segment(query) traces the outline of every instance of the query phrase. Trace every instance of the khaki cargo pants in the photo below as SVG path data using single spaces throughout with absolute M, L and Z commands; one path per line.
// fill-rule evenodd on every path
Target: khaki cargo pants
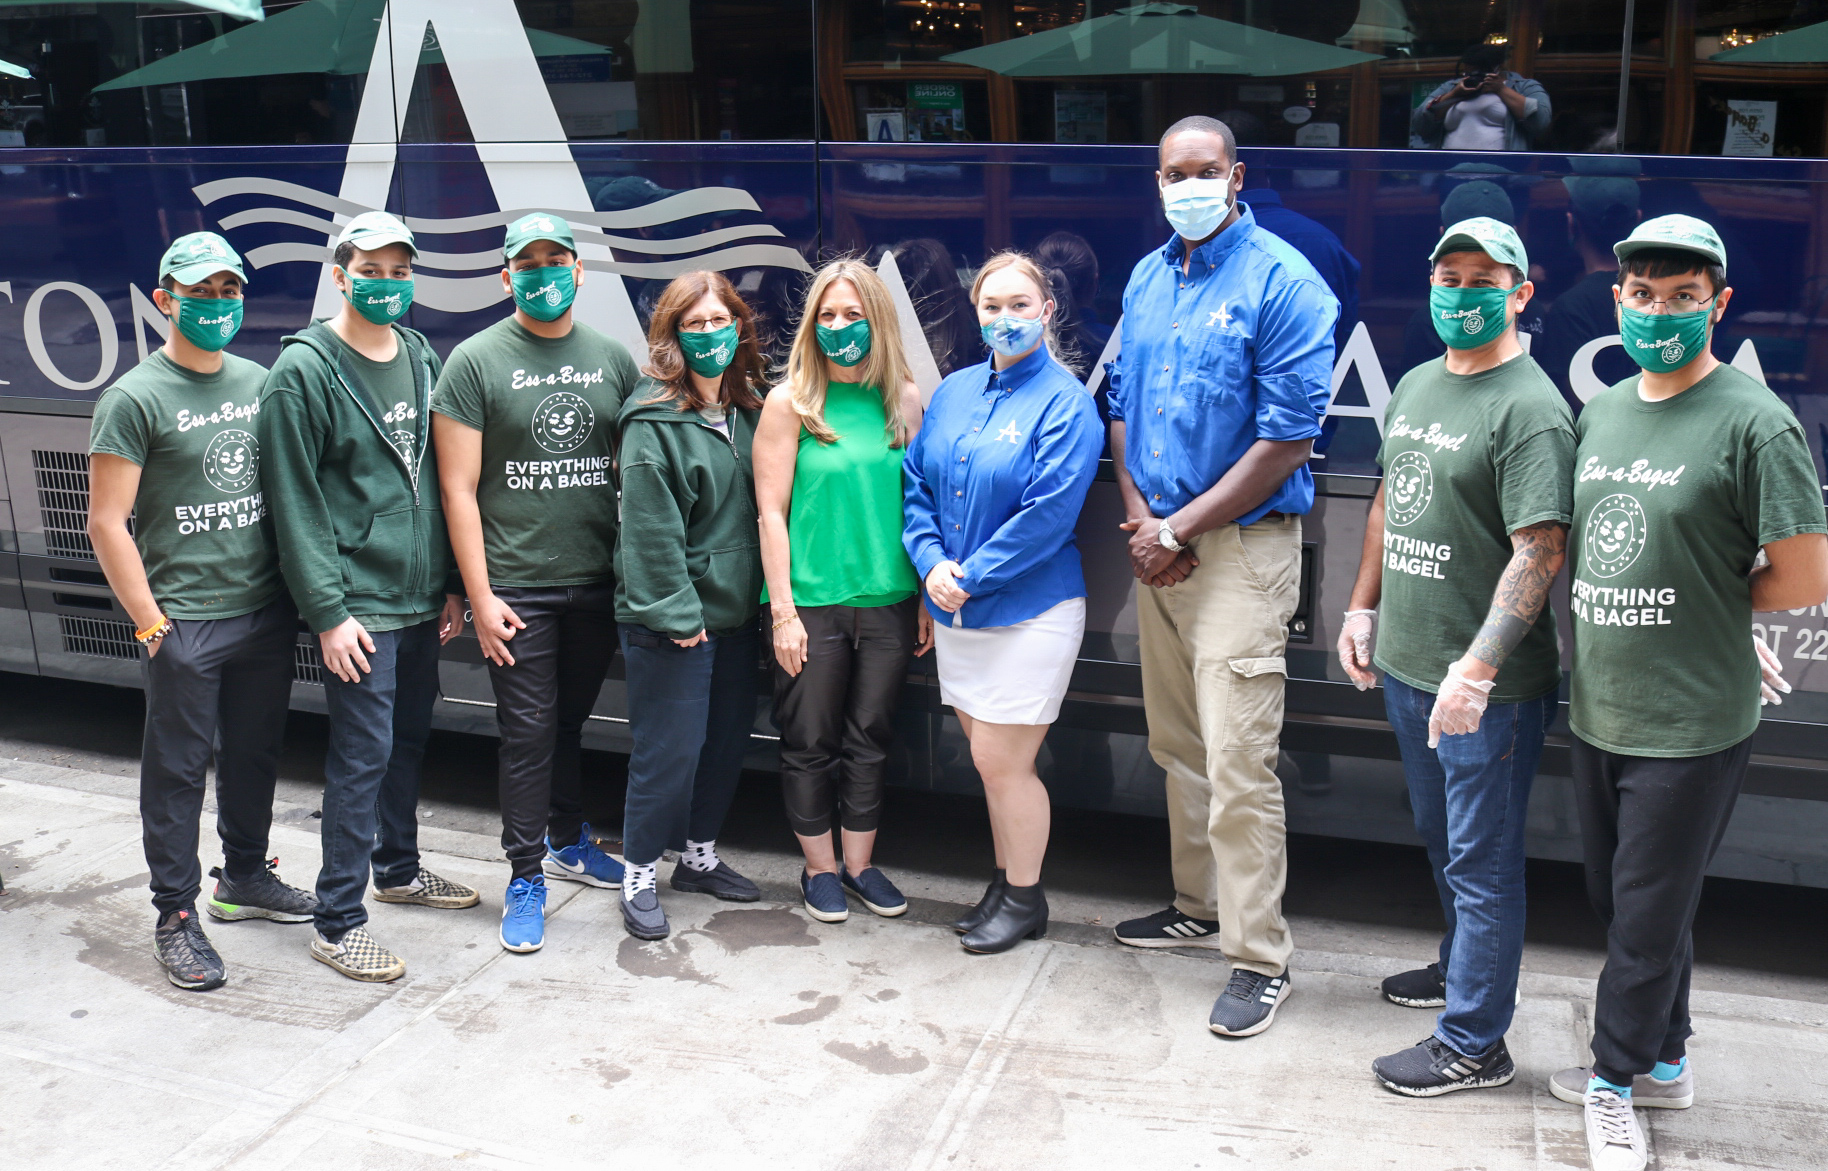
M 1165 771 L 1176 909 L 1188 915 L 1221 923 L 1221 948 L 1235 966 L 1275 976 L 1283 971 L 1293 947 L 1280 905 L 1286 881 L 1285 812 L 1282 788 L 1275 771 L 1283 712 L 1287 626 L 1298 602 L 1301 522 L 1292 516 L 1269 516 L 1246 528 L 1231 524 L 1193 538 L 1192 548 L 1200 563 L 1185 582 L 1166 588 L 1138 586 L 1138 615 L 1144 698 L 1151 755 Z

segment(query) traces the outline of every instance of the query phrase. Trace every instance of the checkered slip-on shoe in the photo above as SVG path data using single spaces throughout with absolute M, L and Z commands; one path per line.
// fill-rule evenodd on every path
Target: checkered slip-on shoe
M 334 944 L 315 934 L 310 946 L 311 956 L 352 979 L 365 982 L 389 982 L 404 976 L 407 967 L 401 959 L 374 941 L 361 925 L 348 931 Z
M 475 889 L 444 879 L 421 867 L 411 885 L 376 889 L 374 897 L 381 902 L 414 904 L 443 909 L 459 909 L 478 905 L 481 896 Z

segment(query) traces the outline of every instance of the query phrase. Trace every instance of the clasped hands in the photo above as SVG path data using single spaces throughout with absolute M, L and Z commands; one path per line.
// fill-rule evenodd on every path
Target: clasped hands
M 1129 519 L 1118 526 L 1129 534 L 1128 551 L 1134 576 L 1140 581 L 1157 588 L 1173 585 L 1185 580 L 1199 563 L 1188 546 L 1177 552 L 1168 549 L 1160 543 L 1160 518 L 1149 515 Z

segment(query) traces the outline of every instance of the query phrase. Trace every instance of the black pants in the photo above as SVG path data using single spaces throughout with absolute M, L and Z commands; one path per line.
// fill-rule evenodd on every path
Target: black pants
M 680 648 L 671 638 L 637 625 L 624 624 L 619 628 L 625 660 L 629 716 L 634 747 L 629 760 L 624 823 L 624 856 L 631 865 L 655 864 L 665 849 L 683 849 L 687 840 L 708 841 L 716 839 L 734 796 L 755 717 L 759 633 L 753 626 L 709 639 L 691 648 Z
M 1577 736 L 1572 739 L 1572 764 L 1580 809 L 1587 890 L 1594 909 L 1608 928 L 1607 960 L 1598 982 L 1592 1047 L 1596 1074 L 1617 1085 L 1629 1085 L 1633 1076 L 1650 1072 L 1657 1061 L 1679 1061 L 1692 1031 L 1687 1007 L 1693 959 L 1691 930 L 1706 871 L 1728 825 L 1749 760 L 1751 739 L 1705 757 L 1651 758 L 1614 754 L 1591 746 Z
M 144 845 L 155 909 L 162 916 L 193 906 L 201 891 L 200 822 L 210 761 L 215 755 L 218 824 L 227 875 L 232 879 L 252 877 L 265 865 L 278 763 L 281 752 L 294 667 L 297 615 L 290 598 L 284 594 L 253 614 L 218 620 L 174 620 L 158 651 L 143 664 L 146 698 L 140 798 Z
M 539 876 L 548 836 L 556 849 L 577 843 L 584 823 L 580 779 L 581 733 L 601 689 L 617 644 L 613 584 L 541 588 L 501 587 L 494 592 L 526 625 L 507 644 L 515 665 L 505 667 L 489 664 L 499 731 L 499 797 L 503 822 L 502 845 L 515 877 Z
M 893 741 L 896 704 L 915 643 L 917 597 L 891 605 L 863 608 L 837 605 L 797 608 L 808 639 L 807 660 L 797 677 L 774 664 L 774 718 L 781 731 L 781 776 L 788 819 L 796 835 L 815 837 L 830 833 L 833 804 L 839 805 L 841 829 L 866 833 L 878 829 L 888 751 Z

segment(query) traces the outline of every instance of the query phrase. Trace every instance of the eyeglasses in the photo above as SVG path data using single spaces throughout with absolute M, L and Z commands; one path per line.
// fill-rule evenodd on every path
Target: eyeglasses
M 695 318 L 682 321 L 679 326 L 680 332 L 712 332 L 726 328 L 733 323 L 734 319 L 730 314 L 721 314 L 716 316 Z
M 1620 300 L 1625 306 L 1639 312 L 1651 312 L 1660 305 L 1665 307 L 1668 316 L 1681 316 L 1701 311 L 1708 302 L 1714 300 L 1714 296 L 1699 300 L 1687 293 L 1680 293 L 1663 300 L 1653 299 L 1646 290 L 1637 290 L 1626 295 Z

